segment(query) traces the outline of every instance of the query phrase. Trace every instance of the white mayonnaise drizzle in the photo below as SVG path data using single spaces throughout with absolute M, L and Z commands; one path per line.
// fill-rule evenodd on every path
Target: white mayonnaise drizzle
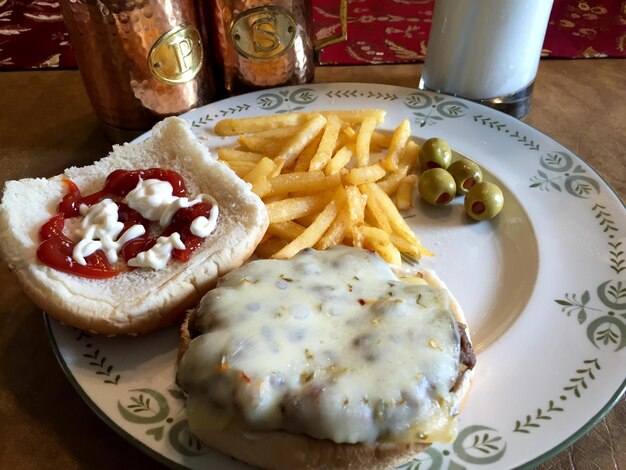
M 209 218 L 202 216 L 197 217 L 190 225 L 190 230 L 192 234 L 199 237 L 206 238 L 215 228 L 218 214 L 218 210 L 217 205 L 213 205 L 211 209 L 209 214 Z
M 210 235 L 216 227 L 219 212 L 217 201 L 209 194 L 201 194 L 191 201 L 187 198 L 174 196 L 172 186 L 169 182 L 156 179 L 140 180 L 136 187 L 127 194 L 124 201 L 130 208 L 135 210 L 148 220 L 158 222 L 161 227 L 167 227 L 171 222 L 174 215 L 179 209 L 189 207 L 204 201 L 212 205 L 208 218 L 203 216 L 198 217 L 191 222 L 190 230 L 193 235 L 204 238 Z M 83 217 L 78 234 L 81 238 L 73 250 L 72 257 L 78 264 L 86 265 L 85 258 L 102 248 L 110 264 L 118 262 L 119 252 L 125 243 L 144 234 L 146 229 L 140 224 L 132 226 L 118 238 L 125 225 L 118 220 L 118 205 L 108 198 L 91 206 L 81 205 L 80 212 Z M 140 253 L 128 262 L 128 266 L 161 269 L 167 265 L 173 249 L 186 249 L 178 233 L 174 233 L 168 237 L 159 237 L 155 246 L 146 252 Z
M 177 232 L 173 232 L 169 237 L 159 237 L 155 245 L 150 249 L 140 253 L 135 257 L 128 261 L 128 265 L 132 267 L 139 267 L 157 269 L 163 269 L 167 264 L 171 257 L 171 254 L 174 249 L 185 250 L 185 246 Z
M 73 249 L 72 257 L 79 265 L 86 265 L 85 259 L 99 249 L 103 250 L 109 262 L 114 264 L 118 259 L 118 254 L 124 244 L 129 241 L 144 234 L 146 229 L 140 224 L 134 225 L 124 232 L 122 236 L 118 238 L 124 227 L 123 223 L 118 221 L 118 205 L 108 198 L 90 206 L 82 204 L 79 209 L 83 219 L 80 226 L 79 233 L 82 238 Z
M 215 199 L 208 195 L 202 194 L 190 201 L 185 197 L 178 197 L 173 195 L 173 187 L 169 182 L 155 179 L 140 180 L 136 187 L 126 195 L 125 201 L 129 207 L 137 211 L 145 218 L 152 221 L 158 221 L 161 227 L 165 227 L 169 225 L 174 215 L 179 209 L 190 207 L 203 201 L 210 202 L 214 207 L 218 207 Z

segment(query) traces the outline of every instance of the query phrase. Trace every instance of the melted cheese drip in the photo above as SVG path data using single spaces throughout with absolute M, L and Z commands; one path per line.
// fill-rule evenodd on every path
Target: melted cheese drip
M 321 252 L 306 250 L 289 261 L 269 260 L 254 261 L 225 276 L 216 288 L 204 297 L 195 314 L 194 327 L 204 333 L 193 340 L 180 365 L 178 380 L 188 393 L 188 413 L 191 429 L 231 427 L 246 430 L 286 430 L 340 443 L 408 442 L 450 440 L 454 433 L 451 389 L 459 371 L 459 334 L 446 291 L 400 281 L 384 261 L 371 252 L 353 248 L 338 247 Z

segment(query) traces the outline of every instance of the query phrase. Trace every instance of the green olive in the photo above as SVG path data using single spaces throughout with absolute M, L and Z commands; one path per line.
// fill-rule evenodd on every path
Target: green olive
M 425 169 L 440 168 L 447 169 L 450 164 L 452 157 L 452 153 L 450 147 L 447 142 L 439 138 L 430 138 L 424 142 L 420 150 L 420 162 Z
M 454 178 L 457 188 L 457 194 L 465 194 L 477 183 L 482 182 L 482 173 L 480 167 L 474 162 L 468 159 L 462 159 L 454 162 L 448 167 L 448 171 Z
M 421 196 L 426 202 L 435 205 L 446 205 L 452 201 L 456 192 L 456 185 L 452 176 L 445 170 L 441 168 L 433 168 L 422 173 L 418 181 L 418 189 Z
M 466 195 L 464 204 L 467 214 L 471 217 L 477 220 L 486 220 L 495 217 L 502 209 L 504 202 L 504 198 L 501 189 L 495 184 L 487 182 L 479 182 L 472 187 Z

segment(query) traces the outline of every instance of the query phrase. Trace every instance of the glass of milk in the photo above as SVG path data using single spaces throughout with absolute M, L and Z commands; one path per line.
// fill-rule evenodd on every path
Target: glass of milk
M 532 88 L 537 71 L 543 42 L 552 6 L 553 0 L 436 0 L 423 73 L 420 82 L 420 88 L 458 96 L 481 102 L 520 118 L 527 113 L 531 103 Z

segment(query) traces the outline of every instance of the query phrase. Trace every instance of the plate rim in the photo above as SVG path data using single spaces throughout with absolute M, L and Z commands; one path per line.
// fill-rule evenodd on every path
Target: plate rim
M 584 163 L 604 184 L 613 198 L 621 203 L 622 209 L 626 210 L 626 204 L 604 177 L 584 158 L 549 135 L 520 119 L 515 118 L 499 110 L 490 107 L 478 102 L 452 95 L 422 89 L 415 87 L 382 83 L 356 82 L 333 82 L 310 83 L 299 85 L 290 85 L 273 87 L 269 89 L 256 90 L 241 94 L 222 98 L 183 113 L 177 116 L 186 120 L 188 115 L 223 102 L 272 90 L 283 90 L 307 87 L 320 88 L 338 86 L 366 86 L 378 88 L 390 88 L 433 95 L 440 95 L 452 98 L 479 108 L 483 108 L 506 119 L 518 126 L 525 127 L 565 149 L 572 155 Z M 80 385 L 64 359 L 52 330 L 51 322 L 59 322 L 42 311 L 47 335 L 58 363 L 71 384 L 91 410 L 122 438 L 158 462 L 171 468 L 184 469 L 189 468 L 172 460 L 159 452 L 152 449 L 116 423 L 97 406 Z M 588 420 L 565 439 L 553 446 L 542 454 L 514 468 L 525 469 L 531 469 L 547 461 L 565 450 L 587 434 L 611 411 L 626 393 L 626 376 L 617 389 L 599 410 Z M 143 140 L 151 134 L 151 128 L 130 142 L 137 142 Z M 513 328 L 515 321 L 509 329 Z
M 47 336 L 52 350 L 56 359 L 64 374 L 72 386 L 81 398 L 95 414 L 99 418 L 120 437 L 130 444 L 143 452 L 151 458 L 162 464 L 174 469 L 186 470 L 187 467 L 172 460 L 160 453 L 152 449 L 116 423 L 105 413 L 96 404 L 80 385 L 64 359 L 57 341 L 52 330 L 52 326 L 51 322 L 57 322 L 59 325 L 64 326 L 59 322 L 42 311 L 42 317 Z

